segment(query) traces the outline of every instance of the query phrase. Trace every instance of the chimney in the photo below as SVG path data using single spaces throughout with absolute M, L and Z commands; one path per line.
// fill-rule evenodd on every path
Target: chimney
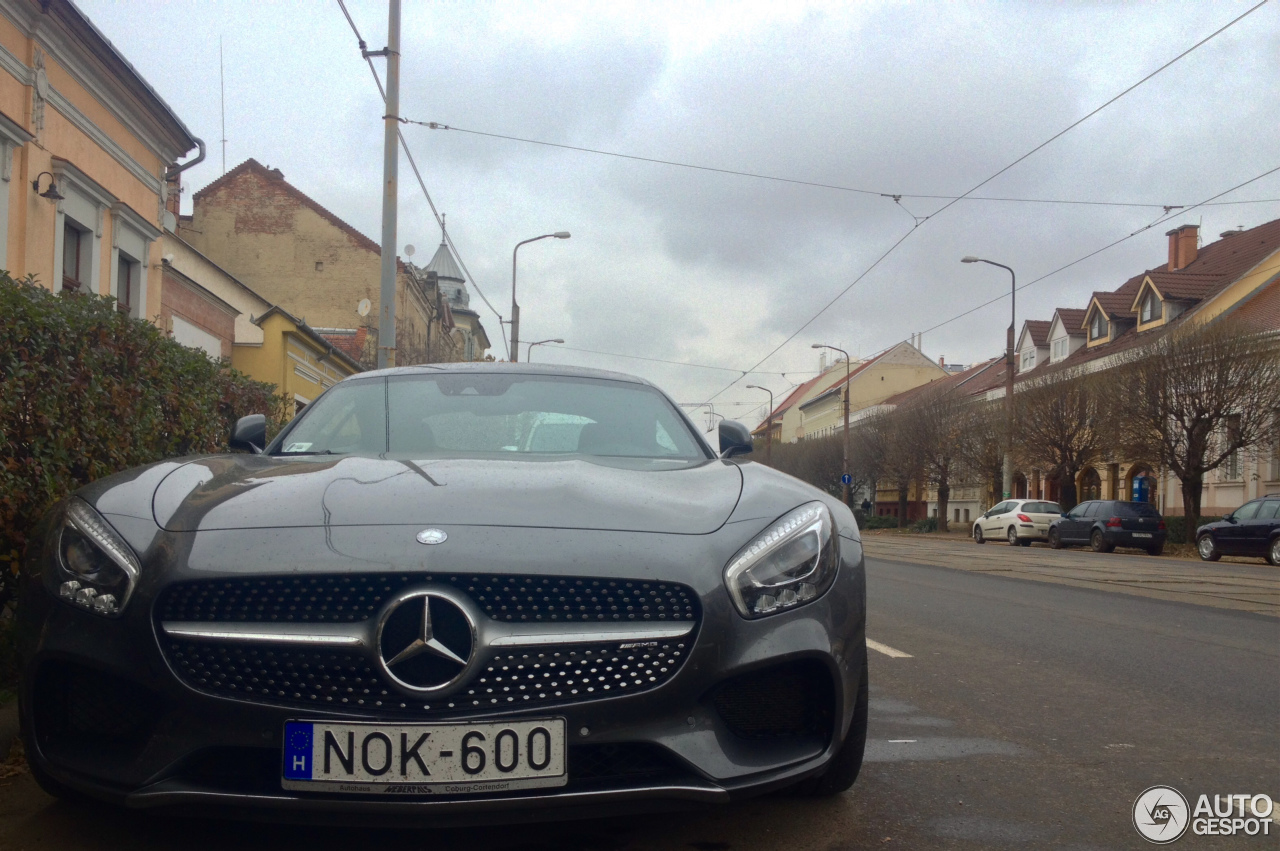
M 1198 251 L 1198 225 L 1184 225 L 1176 229 L 1170 231 L 1166 234 L 1169 238 L 1169 259 L 1168 270 L 1171 272 L 1183 269 L 1196 260 Z
M 944 356 L 939 356 L 938 363 L 940 367 L 945 369 L 946 365 Z

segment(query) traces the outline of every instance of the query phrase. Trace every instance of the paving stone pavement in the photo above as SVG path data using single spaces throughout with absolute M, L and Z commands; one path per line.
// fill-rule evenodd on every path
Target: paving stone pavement
M 1210 563 L 1190 559 L 1132 554 L 1121 551 L 1105 554 L 1079 549 L 1053 550 L 1039 543 L 1027 548 L 992 542 L 978 546 L 970 537 L 872 532 L 863 535 L 867 558 L 938 566 L 1081 587 L 1100 589 L 1158 599 L 1197 604 L 1280 617 L 1280 570 L 1259 560 L 1255 563 L 1227 562 Z

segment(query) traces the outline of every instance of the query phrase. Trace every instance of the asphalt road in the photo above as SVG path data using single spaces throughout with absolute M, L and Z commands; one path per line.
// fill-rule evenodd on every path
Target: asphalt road
M 272 849 L 567 849 L 571 851 L 780 849 L 941 848 L 1149 848 L 1130 824 L 1131 803 L 1148 786 L 1167 783 L 1188 795 L 1262 792 L 1280 800 L 1280 619 L 1257 614 L 933 566 L 873 560 L 869 566 L 870 638 L 908 657 L 871 652 L 872 700 L 868 761 L 856 788 L 835 800 L 812 802 L 781 795 L 694 812 L 561 824 L 452 830 L 379 830 L 371 826 L 341 829 L 183 820 L 65 805 L 46 798 L 26 775 L 0 784 L 0 849 Z M 1274 824 L 1270 838 L 1184 836 L 1175 848 L 1276 848 L 1280 835 Z

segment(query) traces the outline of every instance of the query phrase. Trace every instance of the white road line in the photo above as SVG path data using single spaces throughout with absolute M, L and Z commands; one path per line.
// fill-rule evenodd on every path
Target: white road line
M 875 641 L 868 639 L 866 641 L 867 647 L 892 658 L 914 658 L 909 654 Z

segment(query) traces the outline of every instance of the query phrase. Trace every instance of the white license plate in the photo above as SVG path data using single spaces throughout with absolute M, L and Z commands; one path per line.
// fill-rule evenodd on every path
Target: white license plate
M 563 785 L 567 784 L 565 718 L 486 723 L 397 724 L 290 721 L 285 724 L 282 778 L 283 789 L 299 791 L 323 791 L 385 795 L 408 794 L 474 794 Z
M 1135 538 L 1151 538 L 1153 534 L 1144 532 L 1135 532 L 1131 534 Z

